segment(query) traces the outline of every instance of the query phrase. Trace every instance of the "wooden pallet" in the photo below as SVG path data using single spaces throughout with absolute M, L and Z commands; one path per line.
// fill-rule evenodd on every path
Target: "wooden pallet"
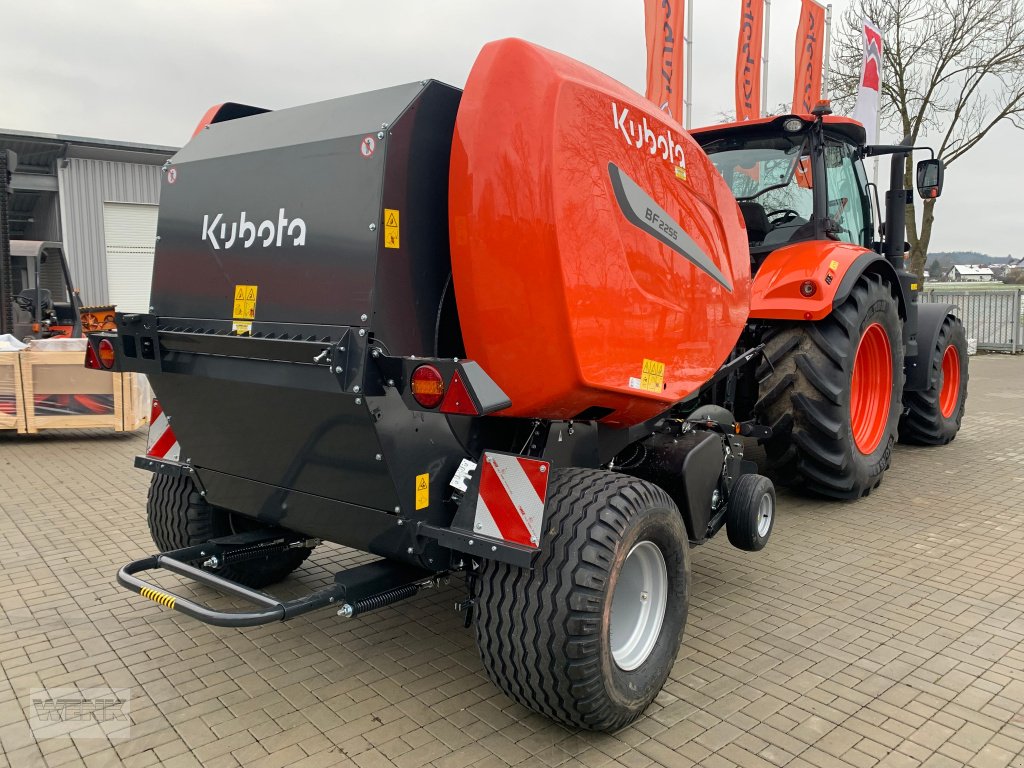
M 147 413 L 138 391 L 137 374 L 96 371 L 84 368 L 84 353 L 80 351 L 48 350 L 34 350 L 30 348 L 19 353 L 26 433 L 34 433 L 42 429 L 110 428 L 117 432 L 132 431 L 146 423 Z M 109 413 L 48 413 L 43 402 L 47 395 L 62 399 L 86 400 L 94 396 L 112 396 L 113 406 Z
M 25 411 L 23 397 L 23 388 L 20 367 L 20 353 L 12 351 L 0 352 L 0 396 L 3 400 L 4 407 L 0 407 L 0 430 L 9 430 L 13 429 L 20 433 L 26 432 Z M 8 404 L 13 405 L 13 413 L 8 412 Z

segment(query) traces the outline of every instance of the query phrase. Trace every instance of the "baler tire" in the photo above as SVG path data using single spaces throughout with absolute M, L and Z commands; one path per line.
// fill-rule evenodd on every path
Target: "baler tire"
M 945 445 L 955 438 L 960 428 L 966 405 L 968 378 L 968 358 L 966 333 L 961 320 L 954 317 L 947 317 L 940 328 L 937 341 L 929 360 L 929 380 L 933 386 L 923 391 L 905 391 L 903 397 L 903 404 L 906 411 L 899 422 L 899 438 L 902 443 L 926 446 Z M 942 401 L 946 380 L 944 364 L 947 355 L 953 355 L 956 360 L 956 382 L 950 382 L 955 389 L 951 412 L 947 415 L 943 414 Z
M 739 477 L 729 494 L 726 518 L 727 537 L 732 545 L 742 550 L 753 552 L 762 550 L 771 536 L 776 516 L 776 496 L 774 486 L 767 477 L 757 474 L 746 474 Z
M 889 284 L 876 274 L 866 273 L 859 277 L 848 298 L 821 321 L 769 326 L 763 337 L 767 359 L 759 368 L 760 394 L 755 410 L 759 420 L 772 428 L 772 435 L 765 443 L 769 474 L 779 483 L 824 497 L 847 500 L 865 496 L 878 486 L 889 466 L 900 415 L 904 378 L 902 327 L 897 301 Z M 865 454 L 857 446 L 852 425 L 851 400 L 853 370 L 861 342 L 875 325 L 880 325 L 888 345 L 892 376 L 889 392 L 889 409 L 876 446 Z
M 147 519 L 152 538 L 159 551 L 164 552 L 204 543 L 212 539 L 242 532 L 235 529 L 231 511 L 209 505 L 198 492 L 190 478 L 153 474 L 147 498 Z M 295 548 L 271 554 L 259 559 L 247 560 L 226 565 L 217 569 L 205 568 L 218 575 L 252 588 L 261 588 L 283 580 L 307 558 L 312 550 L 308 548 Z M 245 530 L 252 530 L 258 523 L 246 521 Z
M 480 570 L 474 611 L 475 635 L 487 677 L 510 698 L 569 727 L 613 732 L 638 718 L 659 693 L 675 661 L 687 617 L 690 575 L 687 534 L 677 507 L 663 490 L 648 482 L 607 471 L 573 468 L 556 470 L 550 479 L 540 551 L 532 570 L 494 561 L 484 561 Z M 620 664 L 612 654 L 612 603 L 625 560 L 638 552 L 655 561 L 659 552 L 664 564 L 664 611 L 660 626 L 643 620 L 662 605 L 655 589 L 650 594 L 650 603 L 636 609 L 641 613 L 628 640 L 645 636 L 649 642 L 638 644 L 643 650 L 634 657 L 631 643 L 619 641 Z M 649 599 L 642 591 L 638 600 Z

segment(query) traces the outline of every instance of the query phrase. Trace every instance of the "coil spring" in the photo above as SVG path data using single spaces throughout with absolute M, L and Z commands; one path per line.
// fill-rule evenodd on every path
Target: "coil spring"
M 232 550 L 224 554 L 220 557 L 222 565 L 253 559 L 264 557 L 286 551 L 289 547 L 287 543 L 282 542 L 270 545 L 254 545 Z
M 394 588 L 370 597 L 351 603 L 352 609 L 352 617 L 368 611 L 378 609 L 413 596 L 419 591 L 419 585 L 410 585 Z

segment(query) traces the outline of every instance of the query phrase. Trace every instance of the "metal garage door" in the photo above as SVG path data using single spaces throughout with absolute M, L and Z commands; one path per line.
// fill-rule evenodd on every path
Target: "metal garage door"
M 104 208 L 105 245 L 109 301 L 117 306 L 118 310 L 124 312 L 148 312 L 153 267 L 158 205 L 105 202 Z

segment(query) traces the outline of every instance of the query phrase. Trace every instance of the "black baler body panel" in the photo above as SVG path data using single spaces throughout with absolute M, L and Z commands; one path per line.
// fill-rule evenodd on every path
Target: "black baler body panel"
M 198 480 L 209 477 L 209 502 L 269 522 L 290 523 L 303 533 L 386 553 L 332 512 L 337 503 L 394 514 L 397 510 L 432 523 L 445 523 L 443 490 L 465 453 L 442 414 L 410 412 L 372 363 L 371 348 L 397 356 L 433 356 L 436 320 L 449 269 L 447 198 L 451 138 L 461 92 L 442 83 L 425 82 L 210 125 L 172 159 L 164 174 L 151 300 L 162 338 L 175 340 L 146 371 Z M 238 318 L 234 298 L 238 286 L 256 287 L 253 317 Z M 258 357 L 235 351 L 244 340 L 228 346 L 224 336 L 248 330 L 260 344 Z M 398 212 L 399 240 L 389 242 L 388 211 Z M 427 474 L 432 489 L 425 507 L 415 488 Z M 297 361 L 293 350 L 299 342 L 312 345 L 308 360 Z M 330 364 L 312 359 L 321 348 L 339 356 Z M 288 511 L 289 493 L 305 499 L 300 510 Z M 253 224 L 257 236 L 242 240 L 242 224 Z M 315 514 L 316 499 L 323 499 L 322 515 Z

